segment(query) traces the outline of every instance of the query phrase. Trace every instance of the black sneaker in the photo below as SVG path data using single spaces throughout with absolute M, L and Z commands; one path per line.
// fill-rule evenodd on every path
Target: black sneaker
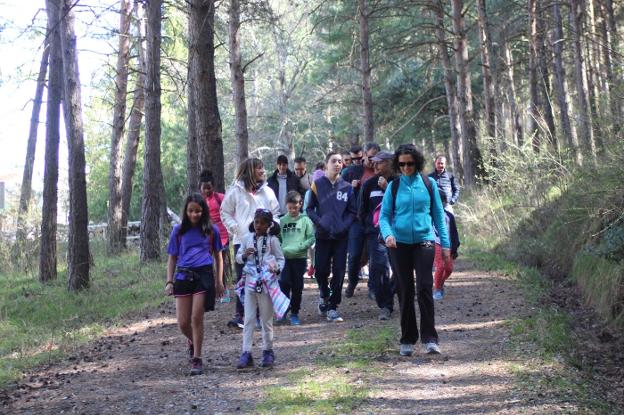
M 234 328 L 238 328 L 243 329 L 244 327 L 244 322 L 241 316 L 236 316 L 230 320 L 227 324 L 228 327 Z
M 203 363 L 201 358 L 192 358 L 191 365 L 190 376 L 199 375 L 203 374 Z

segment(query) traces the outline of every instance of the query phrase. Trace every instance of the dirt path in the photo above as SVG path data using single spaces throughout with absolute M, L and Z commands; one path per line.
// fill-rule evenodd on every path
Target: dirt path
M 67 359 L 30 375 L 4 399 L 0 412 L 10 414 L 51 414 L 70 413 L 93 414 L 252 413 L 259 411 L 257 405 L 264 401 L 263 411 L 271 411 L 264 400 L 270 394 L 290 388 L 334 387 L 337 378 L 344 379 L 340 387 L 357 394 L 357 399 L 348 401 L 343 407 L 340 399 L 330 412 L 372 414 L 536 414 L 577 412 L 573 406 L 515 386 L 513 368 L 517 358 L 509 345 L 509 321 L 526 310 L 519 290 L 502 276 L 477 271 L 460 262 L 455 273 L 449 281 L 445 300 L 436 304 L 436 318 L 443 356 L 430 358 L 420 351 L 410 358 L 399 357 L 397 335 L 389 346 L 361 366 L 352 366 L 347 362 L 323 365 L 323 356 L 333 356 L 332 348 L 341 343 L 348 332 L 372 334 L 390 329 L 394 336 L 398 331 L 398 315 L 386 322 L 377 321 L 378 310 L 366 296 L 366 284 L 361 282 L 353 299 L 343 299 L 344 324 L 329 324 L 316 315 L 315 302 L 318 291 L 313 280 L 306 280 L 301 327 L 276 326 L 275 335 L 276 367 L 271 370 L 254 369 L 238 373 L 235 367 L 241 345 L 241 333 L 224 326 L 233 309 L 233 304 L 220 305 L 215 313 L 206 314 L 205 375 L 193 377 L 187 375 L 185 344 L 175 324 L 173 304 L 169 303 L 124 328 L 110 332 L 107 336 L 81 349 Z M 277 401 L 274 412 L 289 412 Z M 253 353 L 257 359 L 260 354 L 259 345 Z M 307 410 L 315 413 L 311 402 Z

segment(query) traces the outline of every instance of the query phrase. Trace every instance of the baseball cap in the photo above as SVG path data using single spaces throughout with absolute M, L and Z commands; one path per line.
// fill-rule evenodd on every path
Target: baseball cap
M 379 152 L 369 160 L 375 162 L 379 162 L 387 160 L 391 160 L 394 158 L 394 154 L 392 152 L 386 151 L 385 150 Z

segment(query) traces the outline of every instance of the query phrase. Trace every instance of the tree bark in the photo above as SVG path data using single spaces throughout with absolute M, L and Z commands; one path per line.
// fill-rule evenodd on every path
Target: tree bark
M 538 51 L 537 53 L 540 73 L 539 80 L 543 115 L 548 132 L 548 138 L 554 148 L 559 149 L 559 145 L 557 139 L 553 112 L 551 100 L 551 93 L 552 89 L 549 74 L 549 64 L 547 61 L 547 51 L 545 45 L 545 29 L 543 14 L 546 10 L 540 9 L 538 13 L 538 17 L 537 22 L 538 26 L 537 35 Z
M 198 190 L 200 169 L 197 131 L 195 94 L 193 90 L 195 83 L 192 77 L 191 67 L 193 66 L 192 60 L 196 55 L 189 53 L 188 69 L 187 102 L 187 121 L 188 125 L 187 144 L 187 170 L 188 190 L 189 194 Z
M 144 12 L 142 3 L 137 3 L 135 9 L 138 37 L 138 66 L 136 83 L 133 95 L 133 105 L 130 114 L 123 166 L 122 171 L 121 189 L 122 211 L 121 221 L 122 241 L 125 248 L 127 245 L 127 237 L 129 214 L 133 189 L 133 180 L 136 168 L 136 162 L 141 130 L 141 126 L 145 104 L 145 84 L 146 80 L 145 45 L 145 27 Z
M 26 229 L 24 229 L 24 216 L 28 211 L 32 193 L 32 179 L 35 157 L 40 114 L 44 89 L 45 85 L 50 49 L 50 44 L 49 40 L 50 30 L 48 29 L 44 45 L 40 66 L 31 116 L 30 127 L 27 145 L 27 149 L 21 186 L 20 197 L 17 220 L 16 233 L 15 256 L 18 256 L 25 241 L 26 235 Z
M 44 282 L 57 279 L 57 245 L 56 247 L 58 184 L 60 127 L 60 111 L 62 92 L 62 62 L 59 27 L 60 5 L 60 0 L 46 0 L 46 8 L 48 19 L 48 35 L 50 52 L 49 59 L 49 75 L 46 110 L 46 137 L 43 196 L 39 266 L 39 281 Z
M 68 255 L 68 289 L 73 291 L 88 288 L 89 284 L 89 272 L 90 262 L 88 228 L 88 217 L 86 183 L 86 167 L 83 128 L 81 98 L 81 91 L 76 40 L 74 28 L 73 0 L 63 0 L 60 20 L 64 86 L 64 112 L 69 154 L 69 198 Z
M 503 53 L 507 72 L 506 76 L 507 86 L 506 91 L 509 104 L 513 139 L 514 144 L 518 146 L 522 146 L 524 142 L 523 133 L 523 129 L 520 112 L 517 103 L 517 97 L 515 85 L 513 66 L 513 57 L 506 40 L 507 39 L 501 40 L 502 46 L 501 46 Z
M 540 148 L 540 132 L 538 128 L 539 124 L 540 114 L 539 108 L 541 107 L 540 102 L 538 85 L 539 81 L 538 74 L 538 19 L 537 0 L 529 0 L 529 59 L 528 63 L 529 85 L 529 94 L 530 98 L 527 125 L 528 134 L 532 138 L 532 142 L 534 151 L 539 152 Z
M 481 155 L 477 145 L 476 130 L 476 126 L 474 120 L 470 75 L 467 68 L 468 62 L 468 47 L 463 14 L 463 0 L 452 0 L 453 28 L 455 36 L 454 49 L 455 47 L 455 62 L 457 74 L 457 93 L 458 113 L 461 129 L 461 133 L 463 145 L 463 161 L 464 183 L 468 187 L 474 185 L 476 179 L 481 173 Z
M 371 68 L 369 58 L 370 50 L 369 45 L 368 11 L 367 0 L 358 0 L 359 35 L 360 39 L 360 59 L 362 78 L 362 90 L 364 137 L 364 142 L 374 142 L 374 131 L 373 104 L 371 88 Z
M 492 139 L 496 139 L 496 124 L 495 101 L 494 92 L 495 88 L 493 75 L 491 74 L 496 72 L 494 62 L 491 58 L 492 52 L 492 44 L 486 8 L 486 4 L 485 0 L 477 0 L 479 32 L 481 46 L 480 50 L 481 54 L 483 82 L 484 99 L 485 105 L 485 118 L 487 133 Z M 495 145 L 491 147 L 495 150 Z
M 439 55 L 444 71 L 444 82 L 449 118 L 449 124 L 451 140 L 451 148 L 450 157 L 452 166 L 453 166 L 455 175 L 462 181 L 464 176 L 460 152 L 460 146 L 459 121 L 457 111 L 457 102 L 453 70 L 448 53 L 447 43 L 445 38 L 444 21 L 444 6 L 441 0 L 436 0 L 433 4 L 433 8 L 436 19 L 435 31 Z
M 121 183 L 122 161 L 121 152 L 126 116 L 126 104 L 128 79 L 129 51 L 130 45 L 129 32 L 131 20 L 132 4 L 129 0 L 121 0 L 120 11 L 120 26 L 115 85 L 115 99 L 113 109 L 113 126 L 109 164 L 109 195 L 107 237 L 108 241 L 107 248 L 108 255 L 115 255 L 121 252 L 124 246 L 122 227 L 122 212 Z
M 554 26 L 553 37 L 554 68 L 555 86 L 556 95 L 559 108 L 561 126 L 563 136 L 567 143 L 568 147 L 572 153 L 578 165 L 582 163 L 582 157 L 578 149 L 577 141 L 575 135 L 573 135 L 569 116 L 569 108 L 566 91 L 566 78 L 565 69 L 563 63 L 563 44 L 564 40 L 561 14 L 560 9 L 560 0 L 553 0 L 552 6 Z
M 571 26 L 571 31 L 574 60 L 576 92 L 576 108 L 578 119 L 577 123 L 578 127 L 579 141 L 582 145 L 584 153 L 594 164 L 596 161 L 596 151 L 593 134 L 593 125 L 587 97 L 587 81 L 585 76 L 581 37 L 583 28 L 582 21 L 583 5 L 581 0 L 570 0 L 569 7 L 569 18 Z
M 612 122 L 613 128 L 614 136 L 622 129 L 620 119 L 621 119 L 622 111 L 620 103 L 616 96 L 616 91 L 619 81 L 615 73 L 614 69 L 619 61 L 614 61 L 614 57 L 613 50 L 617 51 L 618 39 L 616 30 L 614 14 L 611 0 L 601 0 L 600 5 L 601 23 L 600 27 L 602 40 L 601 45 L 606 81 L 606 86 L 605 91 L 607 95 L 611 115 L 608 119 Z
M 196 125 L 200 169 L 208 169 L 212 171 L 215 181 L 215 187 L 220 191 L 224 191 L 224 160 L 221 124 L 217 100 L 214 54 L 214 30 L 215 0 L 190 0 L 189 5 L 190 9 L 189 16 L 190 47 L 189 53 L 196 54 L 192 61 L 193 84 L 192 88 L 195 93 Z
M 147 262 L 160 259 L 160 240 L 159 236 L 161 208 L 161 194 L 160 187 L 163 180 L 160 162 L 160 152 L 161 129 L 160 122 L 161 114 L 160 55 L 161 33 L 161 14 L 162 0 L 152 0 L 146 5 L 147 15 L 146 79 L 145 84 L 145 130 L 144 161 L 141 230 L 141 262 Z
M 236 152 L 238 165 L 248 158 L 248 129 L 244 77 L 241 61 L 240 38 L 240 0 L 230 0 L 229 17 L 229 52 L 231 81 L 236 123 L 237 151 Z
M 601 82 L 599 43 L 597 35 L 594 8 L 594 0 L 588 0 L 586 7 L 587 16 L 585 20 L 585 25 L 587 34 L 584 37 L 584 47 L 586 59 L 585 72 L 585 76 L 587 80 L 588 101 L 591 119 L 594 133 L 593 134 L 596 151 L 601 152 L 604 148 L 603 137 L 605 129 L 600 120 L 603 114 L 602 107 L 602 101 L 599 89 Z

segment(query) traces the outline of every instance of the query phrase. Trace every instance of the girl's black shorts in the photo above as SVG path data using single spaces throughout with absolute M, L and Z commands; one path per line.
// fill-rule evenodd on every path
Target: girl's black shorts
M 175 297 L 183 297 L 204 294 L 204 307 L 205 311 L 210 311 L 214 310 L 215 302 L 215 283 L 212 264 L 208 266 L 193 268 L 177 269 L 175 273 L 181 272 L 185 274 L 186 279 L 182 280 L 176 279 L 173 286 L 173 293 Z

